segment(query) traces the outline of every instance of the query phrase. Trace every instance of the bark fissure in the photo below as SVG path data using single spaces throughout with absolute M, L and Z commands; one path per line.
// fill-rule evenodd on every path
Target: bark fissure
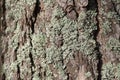
M 17 70 L 18 80 L 21 80 L 20 75 L 20 68 L 18 64 L 17 66 Z
M 95 32 L 95 36 L 94 34 L 97 45 L 96 43 L 97 46 L 96 49 L 98 52 L 97 59 L 98 57 L 98 62 L 97 66 L 98 74 L 97 80 L 101 80 L 102 78 L 102 74 L 101 76 L 103 62 L 102 59 L 102 55 L 100 51 L 100 43 L 97 38 L 100 30 L 99 21 L 98 17 L 99 17 L 98 3 L 98 1 L 96 0 L 97 8 L 97 13 L 96 17 L 97 25 L 97 30 Z
M 6 0 L 2 0 L 2 27 L 1 28 L 3 32 L 7 27 L 6 22 L 6 16 L 5 18 L 6 14 L 6 6 L 5 8 L 6 2 L 5 4 Z
M 6 18 L 6 0 L 1 0 L 0 3 L 0 80 L 6 80 L 6 74 L 2 72 L 4 61 L 5 63 L 4 57 L 5 59 L 4 55 L 5 57 L 5 53 L 8 49 L 8 45 L 6 40 L 7 39 L 2 36 L 6 36 L 5 31 L 6 27 L 7 29 Z M 3 46 L 3 44 L 4 44 L 4 45 Z
M 29 19 L 28 21 L 28 19 L 26 16 L 26 20 L 31 29 L 32 33 L 32 34 L 36 31 L 34 29 L 36 28 L 34 27 L 37 19 L 38 14 L 40 11 L 40 1 L 38 0 L 36 0 L 36 2 L 32 15 Z M 31 73 L 32 75 L 31 76 L 33 76 L 34 72 L 33 70 L 33 66 L 35 69 L 35 66 L 33 56 L 31 50 L 30 51 L 29 55 L 31 66 Z M 33 47 L 32 40 L 30 36 L 30 33 L 29 36 L 31 49 Z M 32 80 L 33 77 L 30 78 L 32 79 L 30 80 Z M 30 20 L 30 23 L 28 22 Z
M 14 60 L 17 60 L 17 52 L 19 48 L 20 43 L 17 44 L 19 45 L 15 48 L 14 53 Z
M 40 1 L 38 0 L 36 0 L 36 2 L 34 10 L 32 16 L 30 17 L 31 25 L 30 26 L 32 31 L 32 35 L 34 32 L 34 26 L 36 22 L 38 14 L 40 11 Z
M 14 60 L 17 60 L 17 52 L 19 48 L 19 44 L 20 46 L 19 42 L 18 45 L 14 51 L 14 56 L 13 54 L 14 58 L 13 56 Z M 21 80 L 20 73 L 20 68 L 18 63 L 17 68 L 17 76 L 18 80 Z
M 1 80 L 6 80 L 6 76 L 7 75 L 3 74 Z
M 31 51 L 29 55 L 30 59 L 31 65 L 35 67 L 34 61 Z
M 33 76 L 34 73 L 33 68 L 34 67 L 35 67 L 33 56 L 31 50 L 30 51 L 29 55 L 31 66 L 31 74 L 33 75 L 30 76 Z M 29 35 L 30 41 L 30 46 L 33 47 L 32 42 L 32 40 Z M 31 78 L 31 80 L 32 80 L 32 77 Z
M 102 55 L 100 51 L 100 43 L 98 39 L 97 40 L 100 30 L 99 21 L 98 16 L 99 18 L 99 12 L 98 7 L 99 9 L 98 5 L 98 1 L 96 0 L 90 0 L 89 3 L 89 5 L 87 7 L 88 10 L 96 10 L 97 13 L 96 18 L 96 22 L 97 30 L 95 30 L 93 31 L 94 39 L 96 42 L 96 46 L 95 51 L 97 51 L 97 61 L 98 59 L 97 67 L 98 77 L 97 75 L 97 80 L 101 80 L 102 79 L 102 75 L 101 74 L 103 62 L 102 59 Z M 93 6 L 93 4 L 94 4 L 94 5 Z
M 31 65 L 31 70 L 32 76 L 34 74 L 33 67 L 35 67 L 34 61 L 31 51 L 29 54 Z M 30 79 L 32 80 L 32 78 Z

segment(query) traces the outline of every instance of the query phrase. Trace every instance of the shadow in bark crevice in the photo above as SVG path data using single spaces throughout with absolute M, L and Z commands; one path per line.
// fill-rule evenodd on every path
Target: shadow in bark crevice
M 6 16 L 5 18 L 6 14 L 6 5 L 5 7 L 6 3 L 5 4 L 6 0 L 2 0 L 2 9 L 1 7 L 2 15 L 2 24 L 1 28 L 2 26 L 2 31 L 6 31 L 5 30 L 7 27 L 6 20 Z
M 18 64 L 17 67 L 17 72 L 18 80 L 21 80 L 20 75 L 20 68 Z
M 33 68 L 34 67 L 35 68 L 34 60 L 31 52 L 29 54 L 31 66 L 31 70 L 32 76 L 33 76 L 34 73 Z M 32 80 L 32 78 L 34 77 L 31 77 L 31 80 Z
M 6 38 L 5 37 L 3 38 L 3 36 L 6 36 L 6 34 L 5 34 L 5 29 L 7 28 L 7 24 L 6 24 L 6 17 L 5 16 L 6 16 L 6 0 L 2 0 L 0 1 L 0 80 L 6 80 L 6 75 L 5 72 L 2 72 L 3 69 L 4 59 L 5 57 L 4 57 L 5 53 L 7 51 L 8 47 L 6 40 L 5 40 Z M 5 47 L 3 48 L 3 45 L 2 45 L 3 44 L 3 41 L 4 41 L 4 45 Z M 4 40 L 5 40 L 5 41 Z
M 6 80 L 6 75 L 4 74 L 3 73 L 2 78 L 1 80 Z
M 97 10 L 97 0 L 90 0 L 88 1 L 87 10 Z
M 34 32 L 34 25 L 37 19 L 38 13 L 40 13 L 40 9 L 41 9 L 40 5 L 40 1 L 38 0 L 36 0 L 36 2 L 34 10 L 32 16 L 30 17 L 31 25 L 30 26 L 32 31 L 32 35 Z
M 102 59 L 102 55 L 100 51 L 100 44 L 97 38 L 100 30 L 98 17 L 99 15 L 98 4 L 97 0 L 89 0 L 88 7 L 87 5 L 87 10 L 93 10 L 97 12 L 96 18 L 97 24 L 96 23 L 97 29 L 98 30 L 94 30 L 92 33 L 94 36 L 93 37 L 96 42 L 96 48 L 94 50 L 98 52 L 97 55 L 98 62 L 97 65 L 97 69 L 98 73 L 97 80 L 101 80 L 102 79 L 102 75 L 101 74 L 103 62 Z

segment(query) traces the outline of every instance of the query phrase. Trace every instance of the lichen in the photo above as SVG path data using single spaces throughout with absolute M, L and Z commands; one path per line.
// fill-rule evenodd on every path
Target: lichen
M 4 56 L 8 58 L 8 63 L 10 64 L 3 64 L 4 68 L 3 67 L 3 72 L 4 72 L 6 76 L 6 80 L 13 80 L 15 75 L 16 74 L 20 74 L 21 79 L 25 79 L 24 78 L 26 74 L 31 74 L 30 65 L 31 65 L 30 62 L 29 54 L 27 53 L 30 53 L 31 49 L 30 41 L 28 38 L 27 42 L 25 42 L 24 46 L 21 46 L 21 37 L 23 40 L 23 35 L 21 34 L 24 34 L 24 31 L 21 30 L 21 26 L 23 25 L 26 26 L 23 24 L 21 24 L 21 20 L 24 20 L 25 16 L 23 15 L 27 14 L 25 12 L 26 8 L 25 6 L 31 7 L 30 8 L 30 10 L 33 11 L 34 7 L 34 6 L 36 2 L 35 0 L 34 1 L 30 0 L 28 1 L 24 0 L 20 1 L 16 0 L 5 0 L 5 5 L 6 13 L 5 17 L 6 21 L 6 27 L 7 25 L 5 32 L 7 34 L 7 38 L 5 39 L 9 39 L 8 42 L 8 51 Z M 22 63 L 23 61 L 27 63 L 29 63 L 25 65 L 28 66 L 23 68 L 23 67 Z M 20 66 L 20 72 L 22 73 L 18 73 L 17 66 Z M 29 35 L 27 34 L 26 34 L 27 36 Z
M 119 54 L 120 52 L 120 41 L 119 40 L 112 37 L 110 38 L 109 39 L 106 46 L 107 46 L 107 48 L 114 52 Z
M 53 0 L 43 0 L 44 5 L 46 10 L 50 8 L 49 7 L 53 8 L 51 18 L 49 22 L 43 22 L 44 25 L 38 25 L 39 28 L 44 27 L 46 30 L 46 32 L 39 31 L 32 34 L 29 31 L 30 26 L 25 24 L 20 25 L 19 22 L 21 18 L 21 21 L 24 17 L 25 19 L 26 23 L 28 19 L 28 23 L 31 15 L 32 17 L 32 13 L 34 9 L 35 3 L 36 1 L 29 0 L 31 1 L 24 0 L 17 2 L 17 0 L 12 0 L 13 2 L 9 1 L 11 0 L 6 0 L 6 8 L 8 11 L 6 15 L 6 19 L 11 21 L 11 23 L 7 25 L 11 27 L 6 28 L 6 33 L 12 33 L 14 34 L 10 35 L 11 38 L 8 43 L 8 47 L 11 49 L 12 48 L 15 53 L 17 58 L 15 62 L 11 61 L 11 65 L 15 67 L 13 67 L 9 66 L 8 68 L 14 71 L 16 71 L 16 67 L 19 66 L 20 68 L 20 78 L 23 79 L 27 76 L 25 75 L 29 75 L 34 78 L 32 79 L 34 80 L 38 80 L 40 79 L 38 74 L 41 74 L 36 71 L 36 70 L 40 68 L 37 66 L 40 66 L 45 74 L 45 80 L 53 80 L 53 76 L 54 74 L 51 69 L 49 65 L 52 64 L 56 70 L 59 76 L 59 79 L 66 80 L 67 80 L 68 76 L 65 69 L 66 65 L 69 60 L 74 58 L 73 55 L 74 53 L 75 55 L 75 51 L 79 51 L 83 53 L 84 55 L 88 55 L 90 56 L 95 54 L 95 48 L 97 47 L 96 42 L 94 39 L 94 36 L 93 31 L 97 30 L 97 24 L 95 20 L 96 16 L 96 11 L 88 10 L 90 11 L 85 12 L 81 12 L 79 15 L 78 20 L 72 20 L 65 16 L 65 12 L 62 10 L 63 9 L 56 4 L 55 4 Z M 62 43 L 59 47 L 56 45 L 59 35 L 62 35 L 63 45 Z M 20 42 L 21 38 L 25 38 L 26 40 L 21 43 Z M 26 33 L 20 29 L 22 26 L 25 31 L 26 29 Z M 88 76 L 92 75 L 89 72 L 85 74 L 87 75 Z M 5 57 L 9 57 L 8 53 Z M 91 58 L 95 60 L 95 56 Z M 9 73 L 10 77 L 11 77 L 12 73 Z M 11 6 L 10 3 L 15 3 Z M 6 73 L 10 72 L 10 70 L 9 69 Z M 37 24 L 37 20 L 35 24 L 36 26 Z M 31 59 L 35 60 L 33 61 L 32 63 Z M 65 62 L 63 66 L 63 61 Z M 13 65 L 16 61 L 17 63 Z M 25 4 L 21 3 L 25 2 Z M 31 52 L 31 56 L 30 58 L 30 54 Z M 35 61 L 36 61 L 35 65 L 34 62 Z M 10 78 L 6 78 L 8 79 L 10 80 Z M 7 70 L 7 67 L 6 69 L 3 70 Z M 27 12 L 29 11 L 30 13 Z
M 119 74 L 118 74 L 120 71 L 120 64 L 117 64 L 117 65 L 114 63 L 109 62 L 105 64 L 104 64 L 102 68 L 102 80 L 112 80 L 116 79 L 119 80 L 120 78 Z
M 103 35 L 107 35 L 108 34 L 112 31 L 111 26 L 111 22 L 107 20 L 105 20 L 105 21 L 102 25 L 103 31 Z
M 40 57 L 44 57 L 45 55 L 45 47 L 44 49 L 46 42 L 46 36 L 45 35 L 41 33 L 36 33 L 38 34 L 34 34 L 31 36 L 32 40 L 32 45 L 33 45 L 32 49 L 32 53 L 34 58 Z
M 91 72 L 87 72 L 86 74 L 85 72 L 85 75 L 87 78 L 91 76 L 92 75 Z
M 52 6 L 54 1 L 52 0 L 43 0 L 45 7 L 49 7 Z
M 79 27 L 78 27 L 81 31 L 79 37 L 80 46 L 80 50 L 87 55 L 92 54 L 94 51 L 95 46 L 96 48 L 96 42 L 93 38 L 94 36 L 95 35 L 91 33 L 96 30 L 97 30 L 97 25 L 95 20 L 93 24 L 92 19 L 96 16 L 96 12 L 94 11 L 88 11 L 86 15 L 88 15 L 85 19 L 85 21 L 83 18 L 82 22 L 86 24 L 81 24 L 81 22 Z

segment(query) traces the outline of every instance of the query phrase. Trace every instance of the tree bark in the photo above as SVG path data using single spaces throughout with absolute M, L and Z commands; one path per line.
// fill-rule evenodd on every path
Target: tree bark
M 120 80 L 120 22 L 120 0 L 1 0 L 0 3 L 0 80 Z

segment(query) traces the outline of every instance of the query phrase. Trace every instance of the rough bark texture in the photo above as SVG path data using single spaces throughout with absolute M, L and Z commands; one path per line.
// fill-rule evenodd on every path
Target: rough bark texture
M 0 0 L 0 80 L 120 80 L 120 22 L 120 0 Z

